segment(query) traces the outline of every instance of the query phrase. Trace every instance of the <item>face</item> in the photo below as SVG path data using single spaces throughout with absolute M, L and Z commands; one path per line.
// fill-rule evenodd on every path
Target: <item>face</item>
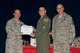
M 15 18 L 19 19 L 21 15 L 20 10 L 16 9 L 13 14 Z
M 44 7 L 40 7 L 39 10 L 39 14 L 40 16 L 44 16 L 46 13 L 46 9 Z
M 58 4 L 57 7 L 57 9 L 56 9 L 59 14 L 65 13 L 64 12 L 64 8 L 62 4 Z

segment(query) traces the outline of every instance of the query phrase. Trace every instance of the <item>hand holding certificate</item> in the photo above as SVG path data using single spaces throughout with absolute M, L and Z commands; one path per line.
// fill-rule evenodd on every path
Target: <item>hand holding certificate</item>
M 22 25 L 21 28 L 21 33 L 26 35 L 30 35 L 33 34 L 33 27 L 31 26 L 26 25 Z

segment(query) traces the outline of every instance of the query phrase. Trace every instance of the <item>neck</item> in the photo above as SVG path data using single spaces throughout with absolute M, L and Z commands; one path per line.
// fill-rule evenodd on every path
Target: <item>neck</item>
M 62 16 L 65 14 L 63 13 L 58 14 L 61 16 Z
M 47 14 L 40 16 L 43 17 Z
M 14 19 L 18 22 L 19 22 L 19 19 L 17 18 Z
M 42 15 L 41 17 L 43 17 Z

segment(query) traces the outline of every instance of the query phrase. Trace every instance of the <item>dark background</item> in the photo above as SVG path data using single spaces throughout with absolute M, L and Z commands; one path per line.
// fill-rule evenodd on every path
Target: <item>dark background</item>
M 17 8 L 21 9 L 22 14 L 21 19 L 25 24 L 34 26 L 36 29 L 36 25 L 39 18 L 38 11 L 38 7 L 41 5 L 45 5 L 47 10 L 47 14 L 50 18 L 50 19 L 54 18 L 52 17 L 57 14 L 56 10 L 56 6 L 58 3 L 62 3 L 63 4 L 65 8 L 65 12 L 71 15 L 73 18 L 76 29 L 76 37 L 80 36 L 80 0 L 0 0 L 0 53 L 4 53 L 5 51 L 5 47 L 6 35 L 7 37 L 5 30 L 5 26 L 7 21 L 13 17 L 13 15 L 12 14 L 14 9 Z

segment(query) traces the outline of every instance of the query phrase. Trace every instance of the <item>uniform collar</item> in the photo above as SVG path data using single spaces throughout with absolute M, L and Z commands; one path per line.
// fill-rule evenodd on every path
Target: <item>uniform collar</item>
M 13 19 L 16 23 L 20 23 L 20 20 L 17 22 L 14 16 Z

